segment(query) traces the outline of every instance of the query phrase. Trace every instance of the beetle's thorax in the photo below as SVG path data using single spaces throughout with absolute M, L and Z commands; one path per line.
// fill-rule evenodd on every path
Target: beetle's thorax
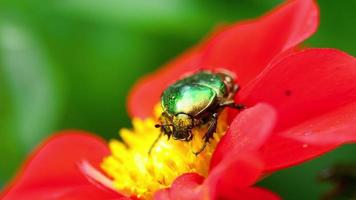
M 193 127 L 194 123 L 194 119 L 190 116 L 186 114 L 182 113 L 173 116 L 173 138 L 179 140 L 190 140 L 192 136 L 191 135 L 191 131 Z

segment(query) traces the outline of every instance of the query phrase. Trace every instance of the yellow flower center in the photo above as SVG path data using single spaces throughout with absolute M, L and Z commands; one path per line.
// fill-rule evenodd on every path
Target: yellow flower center
M 191 142 L 178 141 L 171 138 L 168 140 L 167 136 L 162 136 L 149 155 L 148 152 L 152 144 L 159 134 L 160 130 L 154 126 L 157 121 L 153 118 L 149 118 L 144 120 L 138 119 L 132 119 L 133 129 L 122 129 L 119 131 L 122 141 L 115 140 L 109 141 L 109 147 L 111 151 L 111 155 L 105 158 L 100 167 L 112 178 L 114 187 L 119 192 L 129 196 L 134 196 L 144 199 L 150 199 L 156 190 L 169 187 L 176 178 L 185 173 L 194 172 L 206 177 L 208 172 L 210 160 L 216 145 L 227 128 L 226 118 L 226 114 L 222 113 L 220 114 L 216 132 L 203 152 L 196 156 L 193 152 L 197 151 L 203 144 L 202 138 L 206 132 L 208 126 L 197 127 L 193 129 L 193 138 Z M 159 108 L 156 113 L 161 113 Z

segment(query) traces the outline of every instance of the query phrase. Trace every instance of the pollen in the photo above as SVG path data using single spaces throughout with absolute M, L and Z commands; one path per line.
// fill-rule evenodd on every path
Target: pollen
M 101 164 L 103 171 L 112 179 L 114 188 L 119 192 L 128 196 L 134 196 L 140 199 L 151 199 L 155 191 L 169 187 L 176 178 L 185 173 L 190 173 L 194 172 L 206 177 L 208 172 L 211 157 L 218 142 L 227 129 L 226 114 L 221 113 L 219 117 L 217 129 L 213 139 L 211 139 L 203 152 L 196 156 L 193 152 L 197 151 L 204 144 L 202 139 L 207 129 L 207 125 L 193 129 L 193 138 L 190 142 L 178 141 L 166 136 L 161 137 L 158 142 L 152 150 L 150 154 L 148 152 L 152 144 L 160 133 L 160 129 L 154 126 L 157 121 L 157 117 L 148 118 L 144 120 L 136 118 L 132 120 L 133 129 L 121 129 L 119 133 L 121 141 L 113 139 L 108 144 L 112 154 L 104 158 Z M 156 114 L 161 113 L 158 107 Z

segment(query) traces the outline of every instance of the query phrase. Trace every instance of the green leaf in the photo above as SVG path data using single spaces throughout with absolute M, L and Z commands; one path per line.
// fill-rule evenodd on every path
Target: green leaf
M 0 145 L 1 149 L 0 154 L 1 163 L 0 168 L 0 180 L 4 180 L 5 177 L 8 177 L 23 158 L 25 154 L 47 135 L 54 131 L 58 118 L 61 100 L 58 93 L 58 82 L 54 67 L 45 53 L 40 43 L 34 36 L 31 31 L 22 24 L 3 17 L 0 21 L 0 56 L 1 60 L 0 77 L 1 78 L 0 85 L 2 101 L 1 100 L 0 127 Z

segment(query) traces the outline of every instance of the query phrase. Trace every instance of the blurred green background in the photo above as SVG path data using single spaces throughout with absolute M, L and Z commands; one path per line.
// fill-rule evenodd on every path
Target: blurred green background
M 188 0 L 62 0 L 58 1 L 32 0 L 1 0 L 0 5 L 0 188 L 6 183 L 31 149 L 48 135 L 59 130 L 75 128 L 94 132 L 106 138 L 116 137 L 119 127 L 129 127 L 130 123 L 125 106 L 126 97 L 131 87 L 139 77 L 154 70 L 198 41 L 219 23 L 229 22 L 258 16 L 281 2 L 280 0 L 223 0 L 219 1 L 205 0 L 196 1 Z M 279 172 L 265 179 L 260 185 L 276 191 L 286 199 L 316 199 L 324 192 L 330 189 L 330 185 L 316 181 L 317 172 L 337 162 L 355 161 L 356 147 L 349 145 L 311 162 Z M 356 0 L 337 1 L 324 0 L 319 2 L 321 10 L 321 24 L 318 32 L 305 43 L 309 46 L 338 48 L 356 56 Z

